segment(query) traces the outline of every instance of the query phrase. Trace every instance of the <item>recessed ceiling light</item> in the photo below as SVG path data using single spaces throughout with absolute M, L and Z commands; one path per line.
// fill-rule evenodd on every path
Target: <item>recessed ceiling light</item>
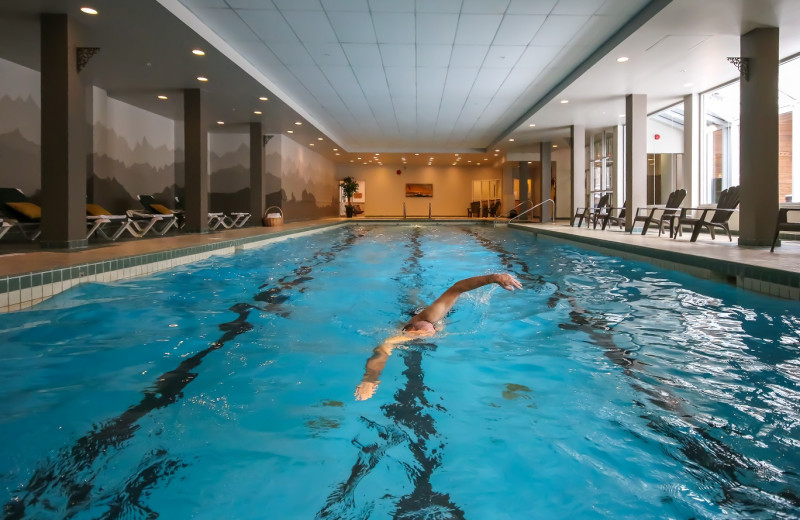
M 514 142 L 516 140 L 514 138 L 510 138 L 509 140 L 510 142 Z
M 300 121 L 296 122 L 295 121 L 295 125 L 302 125 L 302 122 L 298 122 Z
M 203 50 L 199 49 L 193 49 L 192 52 L 194 55 L 199 56 L 204 56 L 205 54 L 205 52 Z
M 313 147 L 314 146 L 316 145 L 313 143 L 309 143 L 309 145 Z
M 495 153 L 494 156 L 496 157 L 500 154 Z
M 350 160 L 351 163 L 355 162 L 353 161 L 355 160 Z
M 566 104 L 569 103 L 569 100 L 565 99 L 563 99 L 559 102 L 562 104 Z
M 287 132 L 287 133 L 292 134 L 294 133 L 292 132 L 294 131 L 290 130 L 288 131 Z
M 318 141 L 322 141 L 324 139 L 322 137 L 318 137 L 317 139 Z
M 619 117 L 623 117 L 623 118 L 627 116 L 624 114 L 619 114 L 618 118 Z
M 260 96 L 262 97 L 259 97 L 259 100 L 263 101 L 267 101 L 268 99 L 268 98 L 264 96 Z
M 693 86 L 693 83 L 689 82 L 682 85 L 685 87 L 689 87 Z
M 219 125 L 223 125 L 226 123 L 223 121 L 217 121 L 217 124 Z
M 415 153 L 415 156 L 419 156 L 420 154 L 419 153 Z
M 259 115 L 263 114 L 262 113 L 261 111 L 254 111 L 254 114 Z
M 197 80 L 202 82 L 206 82 L 209 80 L 206 77 L 200 76 L 196 78 L 198 79 Z
M 499 149 L 495 149 L 495 152 L 500 152 L 500 150 Z
M 157 95 L 158 99 L 163 100 L 169 99 L 166 97 L 168 96 L 163 95 Z
M 557 148 L 559 146 L 557 145 L 552 145 L 553 148 Z
M 335 155 L 338 156 L 341 154 L 337 152 Z
M 357 160 L 362 160 L 362 158 L 361 157 L 357 157 Z
M 622 56 L 616 59 L 617 62 L 622 63 L 626 62 L 630 59 L 626 56 Z
M 98 11 L 92 8 L 88 7 L 84 7 L 80 8 L 80 11 L 86 14 L 95 15 L 99 14 L 98 13 Z
M 528 127 L 534 127 L 537 125 L 532 123 L 528 125 L 530 126 Z

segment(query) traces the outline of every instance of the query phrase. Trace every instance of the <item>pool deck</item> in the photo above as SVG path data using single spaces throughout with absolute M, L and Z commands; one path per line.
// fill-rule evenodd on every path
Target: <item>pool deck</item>
M 443 218 L 426 219 L 368 218 L 345 219 L 331 218 L 290 223 L 275 227 L 252 227 L 201 234 L 180 234 L 163 237 L 92 243 L 89 248 L 77 251 L 43 250 L 36 244 L 0 241 L 0 313 L 26 309 L 58 293 L 80 284 L 90 282 L 108 282 L 145 275 L 203 259 L 216 254 L 231 254 L 237 250 L 259 246 L 282 237 L 315 231 L 348 223 L 383 223 L 476 224 L 493 225 L 493 219 Z M 697 276 L 735 284 L 741 288 L 795 301 L 800 300 L 800 242 L 786 241 L 772 254 L 768 248 L 744 248 L 718 235 L 715 241 L 703 233 L 695 244 L 690 242 L 687 234 L 673 241 L 652 231 L 646 236 L 626 233 L 618 229 L 597 230 L 570 227 L 565 221 L 552 224 L 513 223 L 509 226 L 549 240 L 564 241 L 607 254 L 649 262 L 663 268 L 682 271 Z

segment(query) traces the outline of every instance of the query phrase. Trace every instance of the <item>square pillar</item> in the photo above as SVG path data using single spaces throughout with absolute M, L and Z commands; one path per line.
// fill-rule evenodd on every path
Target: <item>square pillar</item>
M 687 207 L 698 207 L 700 203 L 700 142 L 703 137 L 701 122 L 701 114 L 698 94 L 691 94 L 684 97 L 684 130 L 683 183 L 678 179 L 677 189 L 685 189 L 687 193 L 686 199 L 683 205 Z
M 265 209 L 265 204 L 263 174 L 265 139 L 262 132 L 262 126 L 261 122 L 250 123 L 250 171 L 249 202 L 251 217 L 251 222 L 259 222 L 264 215 Z
M 520 204 L 531 199 L 531 195 L 528 189 L 528 183 L 531 178 L 531 168 L 527 161 L 519 161 L 519 196 Z M 519 211 L 521 213 L 529 209 L 528 205 L 521 207 Z
M 87 121 L 87 89 L 79 78 L 78 63 L 79 34 L 76 27 L 66 14 L 43 14 L 40 19 L 41 29 L 41 165 L 42 187 L 42 225 L 41 246 L 47 248 L 85 248 L 88 242 L 86 238 L 86 220 L 87 166 L 91 148 L 89 140 L 91 121 Z
M 647 206 L 647 96 L 643 94 L 631 94 L 626 96 L 626 121 L 625 174 L 626 184 L 625 188 L 626 218 L 625 231 L 632 231 L 635 208 Z
M 184 89 L 184 142 L 185 164 L 185 222 L 184 231 L 195 233 L 208 233 L 208 205 L 209 179 L 207 159 L 208 155 L 208 140 L 207 125 L 202 105 L 202 93 L 200 89 Z
M 570 217 L 574 215 L 578 208 L 584 208 L 588 205 L 586 185 L 587 180 L 586 175 L 585 126 L 573 125 L 570 128 L 570 165 L 571 187 L 571 200 Z
M 775 28 L 760 28 L 749 32 L 740 38 L 741 57 L 748 59 L 749 78 L 740 78 L 740 183 L 739 245 L 754 246 L 771 246 L 778 209 L 779 190 L 778 186 L 779 136 L 778 100 L 779 30 Z
M 552 143 L 548 141 L 540 143 L 540 161 L 541 167 L 540 184 L 541 202 L 545 201 L 551 198 L 551 159 Z M 544 203 L 541 207 L 541 222 L 544 223 L 552 222 L 552 218 L 554 213 L 554 202 L 552 203 Z

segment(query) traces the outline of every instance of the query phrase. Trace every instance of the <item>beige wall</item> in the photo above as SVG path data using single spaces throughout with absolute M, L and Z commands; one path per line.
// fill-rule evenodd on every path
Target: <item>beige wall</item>
M 407 216 L 427 216 L 429 202 L 431 206 L 432 216 L 467 216 L 467 209 L 472 198 L 472 180 L 502 179 L 502 169 L 487 167 L 407 167 L 397 166 L 385 167 L 337 165 L 336 171 L 338 180 L 350 176 L 365 183 L 365 216 L 402 216 L 405 201 Z M 405 198 L 405 183 L 418 183 L 433 184 L 434 196 L 430 198 Z M 395 173 L 398 169 L 402 172 L 399 176 Z

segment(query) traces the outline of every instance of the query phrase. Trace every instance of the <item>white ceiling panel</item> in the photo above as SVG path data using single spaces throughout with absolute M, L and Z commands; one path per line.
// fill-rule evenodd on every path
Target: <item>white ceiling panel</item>
M 234 9 L 246 9 L 269 10 L 276 10 L 276 7 L 271 0 L 227 0 L 227 5 Z
M 357 44 L 343 43 L 342 47 L 349 61 L 350 65 L 354 68 L 360 68 L 373 67 L 377 68 L 383 66 L 381 55 L 377 44 Z
M 489 45 L 454 45 L 449 67 L 466 68 L 477 68 L 481 66 L 489 49 Z
M 216 32 L 224 36 L 227 40 L 234 41 L 248 41 L 257 40 L 256 36 L 250 28 L 233 10 L 227 9 L 198 9 L 196 12 L 197 15 L 207 21 L 210 28 Z
M 483 68 L 495 68 L 510 69 L 515 65 L 521 56 L 528 48 L 524 46 L 492 45 L 489 49 L 485 57 L 483 64 Z
M 337 37 L 332 27 L 328 21 L 327 15 L 321 11 L 290 11 L 282 11 L 284 16 L 297 36 L 304 42 L 338 42 Z
M 531 42 L 531 45 L 558 46 L 565 46 L 572 40 L 588 20 L 590 16 L 580 16 L 552 15 L 547 17 L 544 23 Z
M 554 7 L 551 14 L 570 15 L 594 15 L 606 0 L 559 0 L 555 7 Z
M 416 18 L 416 43 L 420 44 L 452 44 L 455 40 L 459 17 L 458 14 L 440 13 L 427 13 L 423 14 L 418 14 Z
M 487 69 L 485 68 L 480 70 L 472 87 L 470 95 L 472 95 L 489 98 L 493 96 L 508 75 L 510 69 Z
M 276 10 L 269 11 L 265 10 L 243 10 L 236 11 L 241 17 L 255 33 L 259 39 L 265 42 L 299 42 L 294 32 L 288 25 L 282 14 Z
M 462 9 L 462 13 L 477 14 L 504 14 L 509 4 L 509 0 L 463 0 Z
M 296 66 L 289 69 L 316 97 L 326 97 L 335 95 L 335 92 L 320 68 L 313 66 Z
M 446 80 L 448 71 L 446 68 L 435 68 L 421 67 L 417 69 L 417 93 L 418 105 L 424 105 L 429 109 L 435 109 L 440 101 Z
M 319 0 L 271 0 L 281 11 L 292 10 L 317 11 L 321 10 L 322 7 Z
M 546 18 L 544 15 L 519 15 L 517 16 L 505 16 L 501 23 L 493 43 L 497 45 L 528 45 L 544 22 Z
M 408 44 L 380 44 L 379 46 L 382 59 L 384 64 L 390 64 L 394 67 L 416 67 L 416 50 L 414 45 Z
M 546 15 L 550 13 L 557 2 L 557 0 L 511 0 L 506 13 L 515 15 L 520 14 L 534 15 L 539 14 Z
M 551 62 L 555 57 L 561 51 L 561 47 L 553 46 L 532 46 L 527 47 L 520 57 L 516 65 L 516 68 L 542 68 Z
M 365 68 L 354 68 L 353 71 L 359 83 L 364 94 L 372 104 L 373 101 L 383 103 L 391 101 L 384 69 L 382 68 Z
M 320 66 L 347 66 L 349 62 L 344 52 L 338 43 L 308 43 L 306 46 L 308 52 L 316 64 Z
M 476 15 L 462 14 L 459 20 L 458 27 L 455 40 L 456 44 L 489 44 L 493 41 L 498 28 L 502 20 L 502 15 Z
M 443 96 L 443 100 L 449 98 L 460 98 L 465 99 L 471 89 L 479 71 L 477 68 L 451 68 L 448 73 Z
M 416 44 L 416 62 L 418 67 L 446 67 L 449 65 L 452 52 L 452 45 L 440 45 Z
M 649 0 L 607 0 L 595 13 L 599 15 L 605 15 L 616 16 L 623 19 L 627 19 L 633 14 L 644 8 L 649 2 Z
M 298 42 L 294 43 L 268 43 L 269 48 L 278 58 L 283 64 L 290 68 L 297 65 L 302 65 L 307 66 L 314 65 L 314 62 L 310 55 L 302 44 Z
M 364 12 L 368 12 L 369 8 L 367 0 L 321 0 L 324 9 L 330 13 L 333 11 Z
M 372 12 L 413 13 L 415 9 L 415 0 L 369 0 L 369 6 Z
M 374 43 L 377 41 L 371 15 L 367 12 L 329 12 L 328 17 L 340 42 L 345 43 Z
M 413 13 L 373 13 L 373 21 L 378 43 L 407 43 L 411 44 L 415 43 L 415 19 Z
M 390 93 L 394 97 L 406 95 L 411 91 L 416 97 L 416 68 L 410 67 L 386 67 L 385 70 Z
M 459 13 L 461 9 L 462 0 L 439 0 L 435 2 L 428 0 L 416 0 L 416 13 L 423 13 L 433 12 L 438 13 Z

